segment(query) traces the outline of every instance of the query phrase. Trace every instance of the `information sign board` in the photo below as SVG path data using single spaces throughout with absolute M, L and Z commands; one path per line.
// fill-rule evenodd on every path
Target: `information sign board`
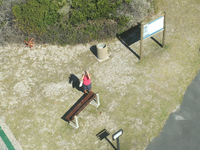
M 161 17 L 143 26 L 143 39 L 147 39 L 146 38 L 151 36 L 156 33 L 164 29 L 164 16 Z

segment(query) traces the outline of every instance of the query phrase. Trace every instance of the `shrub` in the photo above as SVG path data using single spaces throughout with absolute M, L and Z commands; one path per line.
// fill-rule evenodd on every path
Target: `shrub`
M 120 26 L 124 26 L 126 24 L 128 24 L 126 23 L 130 20 L 125 16 L 121 16 L 120 15 L 119 20 L 118 22 Z
M 17 23 L 19 24 L 19 28 L 23 30 L 24 32 L 29 34 L 31 33 L 42 34 L 46 32 L 47 30 L 48 25 L 52 25 L 56 23 L 60 19 L 60 15 L 57 12 L 59 8 L 55 1 L 53 0 L 30 0 L 25 3 L 21 5 L 15 5 L 13 8 L 13 13 L 16 18 Z
M 73 0 L 71 5 L 70 20 L 71 23 L 74 24 L 80 23 L 84 21 L 91 20 L 95 20 L 101 18 L 106 18 L 106 19 L 110 18 L 109 14 L 111 14 L 115 13 L 117 7 L 121 4 L 121 0 L 95 0 L 97 1 L 91 0 Z
M 148 7 L 148 0 L 86 0 L 28 0 L 26 3 L 14 6 L 12 11 L 15 17 L 20 29 L 24 32 L 29 35 L 34 33 L 37 38 L 37 42 L 46 43 L 59 44 L 63 45 L 68 44 L 75 44 L 89 42 L 93 40 L 103 40 L 103 39 L 115 37 L 117 33 L 130 28 L 134 22 L 138 22 L 139 19 L 147 13 L 146 11 Z

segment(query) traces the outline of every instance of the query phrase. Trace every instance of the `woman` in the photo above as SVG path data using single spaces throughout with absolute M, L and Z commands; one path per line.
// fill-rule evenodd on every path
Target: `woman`
M 83 87 L 84 93 L 89 93 L 86 91 L 90 91 L 88 92 L 92 91 L 91 80 L 91 73 L 90 75 L 88 71 L 85 71 L 83 75 L 82 76 L 81 80 L 83 80 Z

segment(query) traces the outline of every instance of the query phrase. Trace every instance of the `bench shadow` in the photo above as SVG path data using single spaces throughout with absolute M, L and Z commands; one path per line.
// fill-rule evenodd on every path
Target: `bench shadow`
M 97 53 L 97 49 L 96 45 L 94 45 L 90 47 L 90 50 L 93 54 L 94 55 L 98 58 Z
M 73 74 L 71 74 L 69 78 L 69 83 L 72 84 L 72 88 L 76 88 L 79 92 L 80 91 L 84 93 L 83 88 L 81 87 L 79 87 L 80 82 L 78 77 Z
M 78 105 L 83 99 L 87 94 L 83 94 L 75 104 L 60 118 L 69 123 L 69 119 L 68 121 L 65 117 Z
M 116 36 L 121 43 L 126 47 L 139 59 L 140 59 L 140 57 L 134 50 L 130 48 L 130 44 L 131 45 L 139 41 L 140 41 L 140 24 L 137 24 L 139 25 L 135 26 L 132 28 L 120 34 L 116 34 Z

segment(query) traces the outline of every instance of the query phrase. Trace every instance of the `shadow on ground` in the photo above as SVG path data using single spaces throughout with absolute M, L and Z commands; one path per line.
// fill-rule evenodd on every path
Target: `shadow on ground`
M 117 34 L 116 36 L 122 44 L 126 47 L 139 59 L 140 59 L 140 57 L 135 51 L 130 48 L 130 44 L 131 45 L 139 41 L 140 39 L 140 31 L 141 33 L 140 28 L 140 24 L 138 24 L 138 25 L 120 34 Z
M 94 45 L 90 47 L 90 51 L 92 52 L 95 57 L 96 55 L 96 58 L 98 58 L 97 53 L 97 49 L 96 45 Z
M 163 48 L 163 45 L 159 42 L 153 37 L 150 38 L 155 42 L 162 48 Z
M 80 82 L 78 77 L 73 74 L 71 74 L 69 78 L 69 83 L 71 84 L 72 82 L 72 88 L 76 88 L 79 92 L 80 91 L 84 93 L 83 88 L 81 87 L 79 87 Z
M 130 44 L 131 45 L 139 41 L 140 41 L 141 37 L 141 30 L 140 26 L 141 26 L 139 23 L 138 25 L 120 34 L 116 34 L 116 36 L 122 44 L 126 47 L 139 59 L 140 59 L 140 57 L 134 50 L 130 48 Z M 164 46 L 153 37 L 150 38 L 155 42 L 161 47 L 162 47 Z

